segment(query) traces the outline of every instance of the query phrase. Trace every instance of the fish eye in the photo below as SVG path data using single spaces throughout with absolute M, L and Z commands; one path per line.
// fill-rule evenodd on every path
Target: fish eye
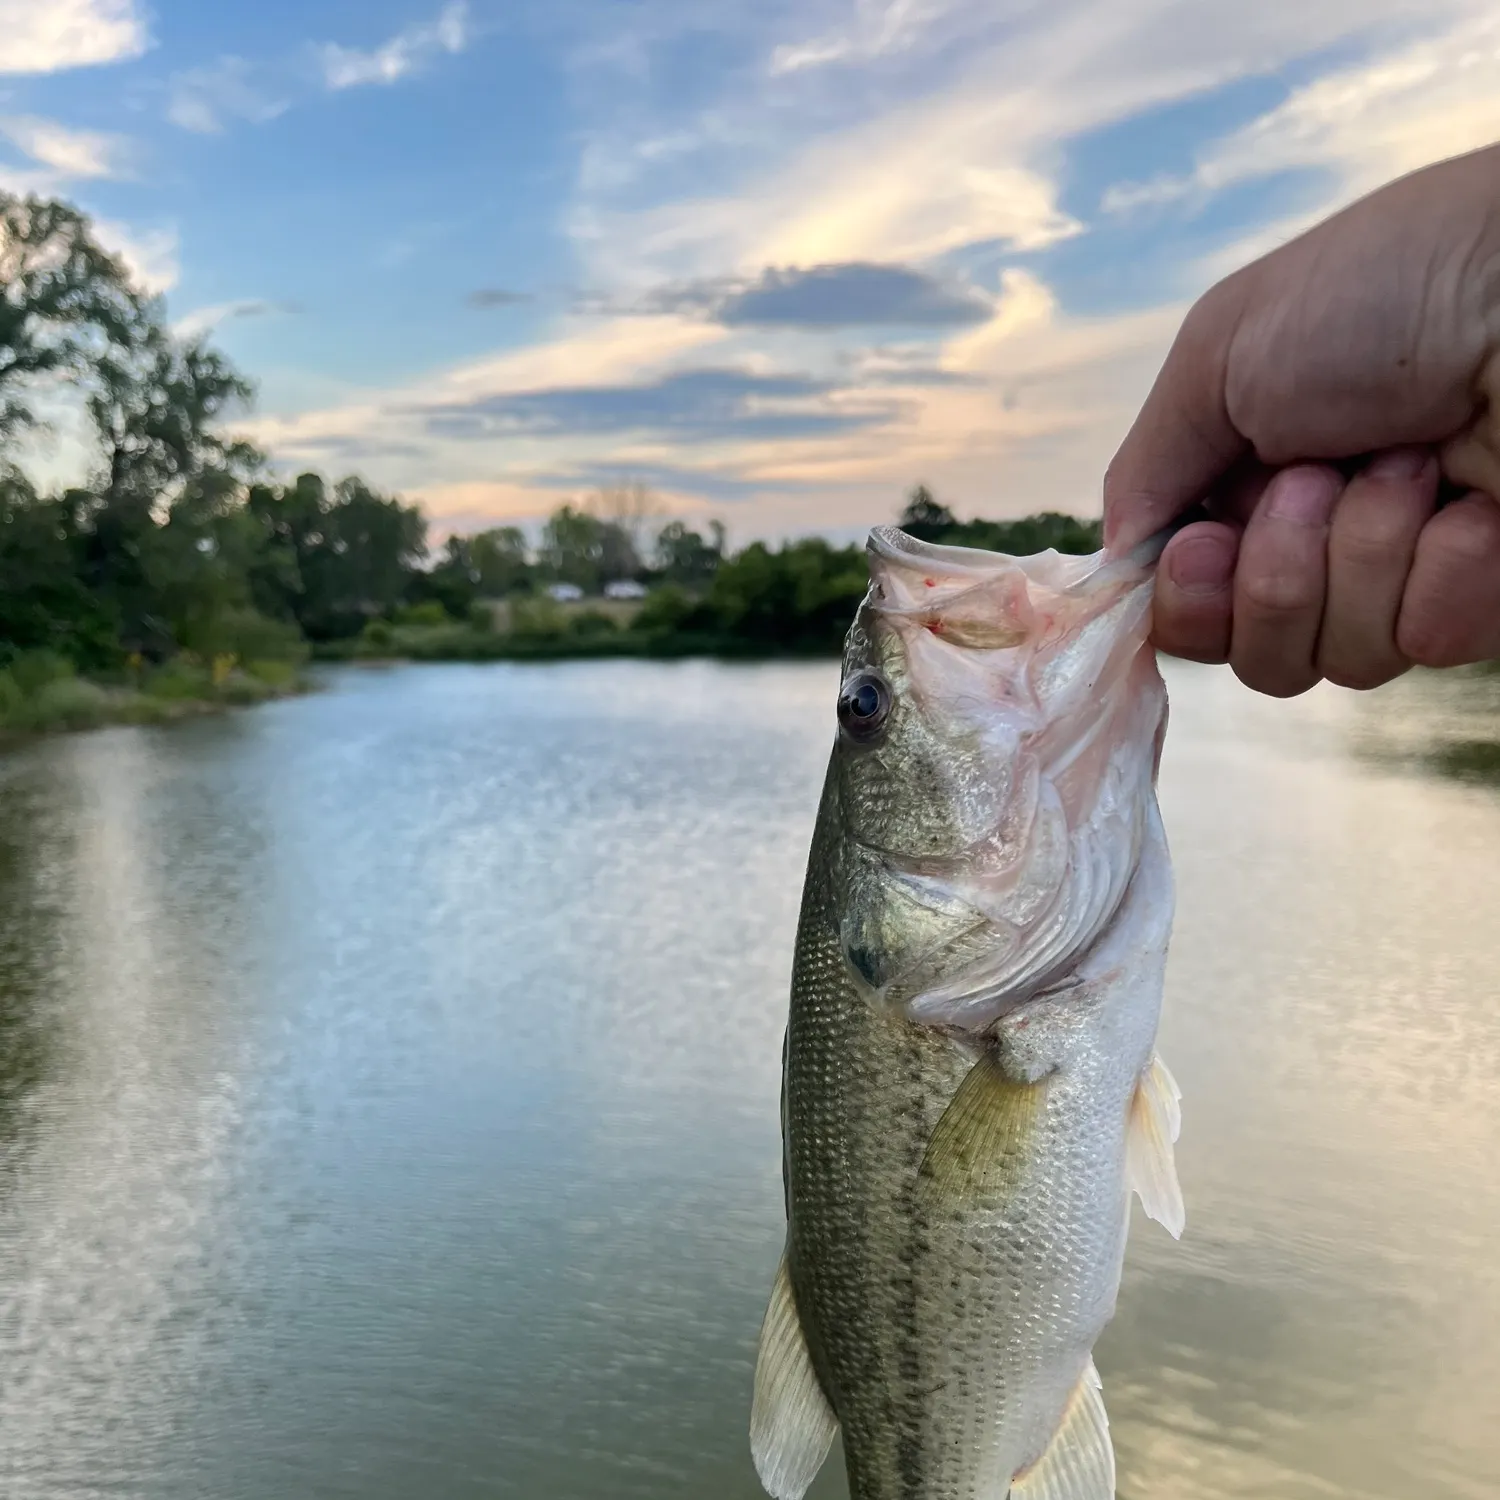
M 868 742 L 879 736 L 888 718 L 892 704 L 891 690 L 885 679 L 877 672 L 866 670 L 853 675 L 843 684 L 838 701 L 838 718 L 843 731 L 857 742 Z

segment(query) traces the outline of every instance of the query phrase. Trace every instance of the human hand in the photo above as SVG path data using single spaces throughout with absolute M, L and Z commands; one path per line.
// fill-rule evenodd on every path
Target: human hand
M 1201 660 L 1228 661 L 1252 688 L 1286 697 L 1325 678 L 1350 686 L 1373 687 L 1416 663 L 1443 667 L 1500 653 L 1500 147 L 1410 176 L 1365 200 L 1212 289 L 1192 310 L 1131 433 L 1111 466 L 1105 488 L 1107 542 L 1122 551 L 1199 502 L 1214 519 L 1187 526 L 1169 545 L 1158 571 L 1155 638 L 1164 651 Z M 1459 498 L 1438 509 L 1440 478 Z

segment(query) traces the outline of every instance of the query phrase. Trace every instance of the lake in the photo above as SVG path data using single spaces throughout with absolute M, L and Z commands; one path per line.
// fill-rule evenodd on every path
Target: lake
M 745 1436 L 754 1343 L 782 1232 L 776 1097 L 791 943 L 810 828 L 831 731 L 835 666 L 617 663 L 344 671 L 321 694 L 211 721 L 49 740 L 0 756 L 0 1492 L 9 1500 L 468 1500 L 754 1500 Z M 1161 1047 L 1186 1092 L 1180 1163 L 1190 1219 L 1182 1245 L 1138 1217 L 1118 1316 L 1099 1348 L 1126 1500 L 1476 1500 L 1500 1488 L 1495 1354 L 1500 1338 L 1500 676 L 1412 677 L 1370 696 L 1323 689 L 1289 704 L 1254 698 L 1222 672 L 1176 664 L 1162 798 L 1181 888 Z M 835 1457 L 813 1495 L 844 1494 Z

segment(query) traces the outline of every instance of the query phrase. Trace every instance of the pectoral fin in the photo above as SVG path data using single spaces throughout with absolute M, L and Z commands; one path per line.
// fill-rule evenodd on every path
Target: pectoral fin
M 1010 1493 L 1011 1500 L 1113 1500 L 1115 1493 L 1115 1463 L 1099 1376 L 1091 1361 L 1069 1402 L 1061 1424 L 1042 1458 L 1014 1478 Z
M 1180 1090 L 1163 1061 L 1156 1055 L 1140 1078 L 1131 1104 L 1127 1140 L 1127 1174 L 1130 1187 L 1139 1195 L 1146 1214 L 1163 1225 L 1174 1238 L 1180 1238 L 1185 1226 L 1185 1206 L 1175 1167 L 1174 1145 L 1181 1129 Z
M 796 1307 L 784 1256 L 779 1267 L 762 1328 L 755 1378 L 751 1428 L 752 1455 L 763 1487 L 774 1500 L 801 1500 L 825 1460 L 837 1430 L 837 1420 L 817 1378 Z
M 926 1186 L 947 1201 L 976 1201 L 1000 1196 L 1028 1162 L 1027 1146 L 1045 1107 L 1046 1083 L 1024 1083 L 1007 1078 L 993 1057 L 983 1056 L 965 1077 L 934 1130 L 919 1171 Z

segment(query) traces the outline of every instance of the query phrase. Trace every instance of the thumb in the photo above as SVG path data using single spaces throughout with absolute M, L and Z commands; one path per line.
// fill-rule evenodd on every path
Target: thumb
M 1105 543 L 1113 554 L 1128 551 L 1205 497 L 1207 492 L 1251 446 L 1230 420 L 1226 397 L 1228 359 L 1243 300 L 1233 279 L 1214 288 L 1190 310 L 1145 403 L 1107 471 L 1104 483 Z

